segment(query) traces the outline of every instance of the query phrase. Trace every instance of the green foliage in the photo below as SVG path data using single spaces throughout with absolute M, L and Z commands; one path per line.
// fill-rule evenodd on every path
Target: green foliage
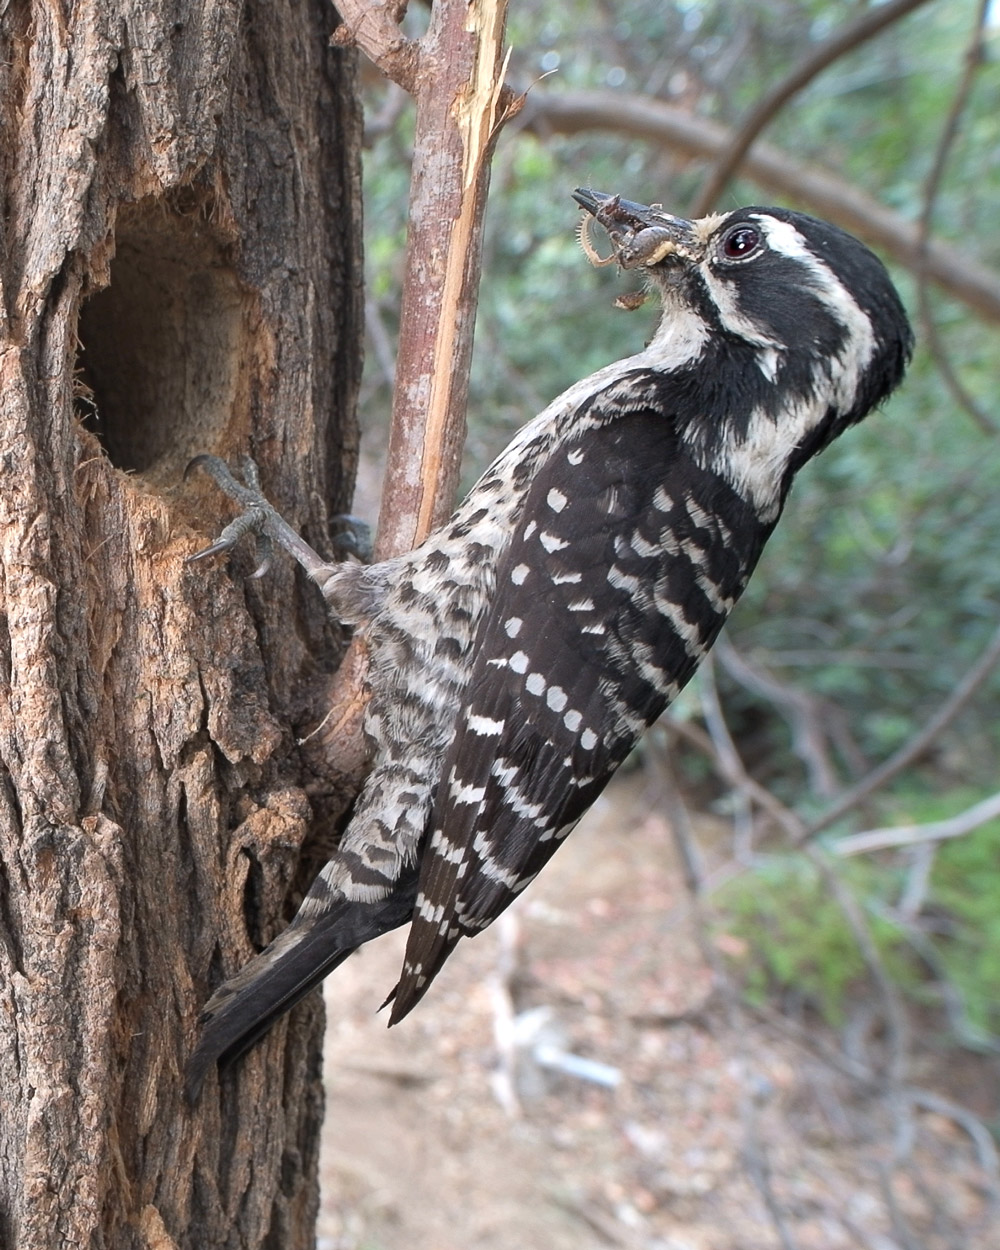
M 1000 820 L 991 822 L 959 838 L 943 843 L 937 853 L 931 880 L 928 924 L 932 926 L 931 940 L 945 974 L 960 991 L 970 1024 L 986 1033 L 1000 1036 Z M 956 809 L 954 804 L 937 799 L 926 804 L 919 819 L 934 820 L 951 815 Z M 963 796 L 963 803 L 975 801 L 975 797 Z
M 851 991 L 865 989 L 866 967 L 850 926 L 815 865 L 799 855 L 778 855 L 764 858 L 753 869 L 729 882 L 716 896 L 721 930 L 745 943 L 749 957 L 741 961 L 746 993 L 751 1001 L 763 1002 L 773 992 L 793 992 L 835 1025 L 843 1022 Z M 868 919 L 879 954 L 900 982 L 914 984 L 915 971 L 899 929 L 877 913 Z M 896 875 L 883 872 L 865 862 L 853 862 L 838 869 L 858 898 L 888 903 Z
M 1000 530 L 1000 495 L 987 485 L 1000 473 L 1000 445 L 964 428 L 944 438 L 940 413 L 955 421 L 931 379 L 921 379 L 919 367 L 911 385 L 881 414 L 877 414 L 806 469 L 754 580 L 734 617 L 732 632 L 737 644 L 769 668 L 833 701 L 848 712 L 856 741 L 865 756 L 878 759 L 897 748 L 955 685 L 995 630 L 1000 599 L 1000 564 L 995 557 L 995 536 Z M 963 722 L 966 781 L 985 780 L 997 747 L 996 716 L 997 683 L 993 680 Z
M 1000 819 L 937 846 L 925 901 L 919 919 L 903 921 L 896 911 L 914 854 L 908 849 L 875 857 L 835 861 L 834 869 L 864 910 L 874 943 L 889 973 L 915 1001 L 940 1006 L 946 997 L 941 983 L 948 982 L 948 998 L 961 1004 L 960 1018 L 952 1020 L 965 1042 L 1000 1036 Z M 832 1025 L 842 1023 L 852 998 L 866 989 L 869 975 L 848 921 L 816 868 L 799 854 L 763 856 L 753 867 L 725 885 L 716 896 L 718 930 L 745 943 L 746 952 L 737 962 L 748 998 L 759 1003 L 776 992 L 795 995 L 819 1011 Z M 950 817 L 983 796 L 958 790 L 946 797 L 910 792 L 888 802 L 887 823 L 929 823 Z

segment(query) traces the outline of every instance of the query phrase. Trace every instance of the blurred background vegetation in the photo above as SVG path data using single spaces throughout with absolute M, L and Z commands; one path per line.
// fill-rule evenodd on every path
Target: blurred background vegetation
M 1000 620 L 1000 412 L 996 403 L 999 312 L 930 282 L 921 290 L 918 267 L 887 259 L 917 327 L 919 345 L 907 382 L 889 405 L 813 462 L 797 481 L 784 518 L 704 680 L 689 691 L 641 752 L 640 764 L 662 779 L 663 802 L 683 801 L 732 821 L 732 839 L 703 856 L 695 888 L 711 898 L 716 925 L 746 950 L 734 969 L 751 998 L 774 997 L 842 1023 L 858 996 L 886 976 L 946 1044 L 996 1054 L 1000 1022 L 1000 820 L 986 821 L 954 838 L 922 840 L 849 858 L 837 854 L 839 839 L 871 828 L 947 821 L 998 790 L 1000 686 L 992 653 Z M 638 350 L 653 326 L 652 304 L 630 314 L 611 307 L 631 279 L 589 267 L 577 246 L 572 188 L 585 185 L 689 213 L 705 186 L 713 160 L 635 130 L 633 105 L 651 102 L 733 134 L 763 96 L 838 34 L 880 6 L 825 0 L 562 0 L 511 0 L 508 35 L 513 51 L 508 81 L 527 94 L 525 109 L 500 136 L 493 169 L 469 419 L 466 486 L 523 423 L 566 386 L 611 360 Z M 917 2 L 885 29 L 837 57 L 776 112 L 763 137 L 789 170 L 820 167 L 849 200 L 860 193 L 895 214 L 901 234 L 923 229 L 1000 292 L 1000 13 L 984 3 Z M 362 418 L 369 454 L 376 455 L 389 413 L 413 121 L 406 97 L 369 70 L 365 180 L 369 345 Z M 838 220 L 807 197 L 780 194 L 738 173 L 711 207 L 780 202 Z M 838 801 L 896 753 L 907 764 L 832 820 Z M 408 18 L 417 30 L 427 15 L 415 7 Z M 858 905 L 844 909 L 841 887 Z

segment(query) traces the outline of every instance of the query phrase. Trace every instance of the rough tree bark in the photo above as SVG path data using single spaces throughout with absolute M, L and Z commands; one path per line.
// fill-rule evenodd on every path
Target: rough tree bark
M 181 477 L 193 453 L 250 451 L 269 495 L 319 549 L 328 549 L 325 512 L 348 505 L 356 450 L 353 403 L 360 363 L 359 134 L 352 51 L 327 46 L 336 15 L 321 0 L 8 0 L 0 3 L 0 1037 L 0 1246 L 19 1250 L 308 1246 L 317 1204 L 315 1165 L 320 1114 L 318 998 L 285 1023 L 193 1112 L 182 1101 L 180 1066 L 208 989 L 274 934 L 255 931 L 263 915 L 278 925 L 315 811 L 294 734 L 315 715 L 316 656 L 335 658 L 341 641 L 289 562 L 276 562 L 265 591 L 245 580 L 253 553 L 210 568 L 182 563 L 217 528 L 223 505 L 208 485 Z

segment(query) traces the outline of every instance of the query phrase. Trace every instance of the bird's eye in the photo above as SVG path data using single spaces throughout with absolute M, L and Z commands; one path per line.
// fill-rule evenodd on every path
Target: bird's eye
M 722 241 L 721 248 L 722 255 L 727 259 L 738 260 L 748 257 L 759 248 L 761 241 L 760 231 L 754 227 L 747 225 L 741 225 L 735 227 L 726 234 Z

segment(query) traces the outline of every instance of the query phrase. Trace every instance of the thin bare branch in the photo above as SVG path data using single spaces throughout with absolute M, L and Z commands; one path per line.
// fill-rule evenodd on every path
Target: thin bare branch
M 924 188 L 922 208 L 917 222 L 922 257 L 929 245 L 933 217 L 948 158 L 959 131 L 959 122 L 968 102 L 976 74 L 984 59 L 984 36 L 989 0 L 980 0 L 975 26 L 965 54 L 963 71 L 942 129 L 932 165 Z M 957 405 L 969 415 L 982 432 L 992 434 L 1000 433 L 1000 428 L 966 389 L 952 363 L 940 334 L 931 304 L 927 272 L 922 266 L 918 271 L 918 308 L 925 341 L 933 357 L 947 388 Z
M 746 156 L 742 174 L 771 193 L 790 198 L 858 235 L 905 267 L 915 271 L 923 264 L 929 280 L 989 320 L 1000 321 L 1000 275 L 977 259 L 948 244 L 933 241 L 922 255 L 917 226 L 833 173 L 800 164 L 776 147 L 759 141 Z M 733 133 L 725 127 L 654 99 L 624 92 L 596 91 L 547 92 L 540 90 L 528 97 L 520 124 L 538 132 L 571 134 L 589 130 L 615 131 L 654 142 L 690 157 L 716 157 L 725 149 Z
M 657 769 L 662 785 L 660 801 L 668 822 L 683 874 L 686 888 L 693 899 L 697 900 L 703 893 L 705 884 L 705 872 L 701 853 L 698 846 L 690 814 L 678 784 L 669 751 L 662 749 L 656 752 Z
M 792 71 L 761 99 L 739 126 L 726 148 L 708 173 L 692 209 L 692 216 L 699 217 L 709 212 L 720 197 L 727 183 L 737 170 L 754 141 L 787 103 L 825 69 L 841 57 L 868 41 L 928 1 L 924 0 L 892 0 L 886 3 L 867 9 L 832 35 L 829 39 L 810 51 Z
M 927 900 L 932 878 L 936 855 L 936 845 L 932 843 L 926 843 L 916 846 L 909 858 L 909 864 L 896 909 L 903 922 L 912 925 L 920 914 Z M 839 848 L 834 847 L 834 853 L 838 853 Z
M 900 1207 L 893 1184 L 893 1176 L 888 1164 L 882 1160 L 876 1160 L 875 1173 L 879 1181 L 879 1187 L 890 1218 L 893 1236 L 893 1245 L 903 1250 L 926 1250 L 917 1241 Z
M 809 824 L 795 840 L 796 845 L 801 845 L 832 825 L 922 756 L 944 730 L 960 713 L 979 691 L 982 685 L 1000 661 L 1000 627 L 998 627 L 983 652 L 948 697 L 920 730 L 892 756 L 847 791 L 817 819 Z
M 888 1052 L 884 1073 L 886 1098 L 901 1131 L 909 1121 L 907 1101 L 902 1097 L 909 1050 L 909 1024 L 903 1000 L 881 956 L 866 915 L 822 848 L 806 844 L 803 849 L 821 877 L 827 890 L 840 909 L 878 994 L 879 1008 L 884 1020 Z M 749 777 L 722 716 L 721 708 L 715 707 L 711 712 L 718 720 L 710 744 L 715 750 L 715 766 L 746 798 L 757 797 L 762 788 Z M 787 1244 L 774 1195 L 768 1192 L 766 1172 L 754 1170 L 755 1159 L 752 1149 L 746 1163 L 767 1205 L 783 1243 Z M 800 836 L 805 827 L 795 814 L 785 809 L 784 816 L 788 826 L 799 826 Z M 778 802 L 764 790 L 770 808 Z M 753 1135 L 748 1133 L 747 1144 L 752 1147 Z
M 714 655 L 710 652 L 701 666 L 698 685 L 704 719 L 723 770 L 736 781 L 733 790 L 735 809 L 733 815 L 734 837 L 734 857 L 741 862 L 749 862 L 753 853 L 753 810 L 747 784 L 749 777 L 726 723 L 715 679 Z
M 734 744 L 720 752 L 717 742 L 696 725 L 667 718 L 665 723 L 670 731 L 682 737 L 711 759 L 724 779 L 751 799 L 785 831 L 794 847 L 802 847 L 855 808 L 922 756 L 968 704 L 1000 661 L 1000 626 L 987 646 L 948 697 L 917 733 L 892 756 L 861 779 L 815 820 L 807 823 L 746 772 Z M 847 837 L 838 842 L 838 853 L 851 854 L 870 847 L 842 850 L 843 846 L 852 847 L 853 838 Z M 893 829 L 869 831 L 889 838 Z M 974 811 L 970 809 L 953 820 L 958 820 Z
M 518 968 L 521 937 L 520 921 L 516 912 L 506 911 L 499 917 L 495 927 L 497 931 L 496 964 L 489 983 L 489 988 L 493 1006 L 493 1032 L 498 1064 L 491 1083 L 494 1094 L 503 1109 L 511 1119 L 519 1118 L 522 1112 L 517 1077 L 518 1060 L 516 1030 L 516 1009 L 513 985 Z
M 731 754 L 724 760 L 719 754 L 712 739 L 696 724 L 667 716 L 663 723 L 669 732 L 686 741 L 707 758 L 712 761 L 720 775 L 730 786 L 739 787 L 792 839 L 800 838 L 805 831 L 804 823 L 797 814 L 747 773 L 739 757 Z
M 749 661 L 723 633 L 716 644 L 715 655 L 728 674 L 746 689 L 772 703 L 788 721 L 792 736 L 792 748 L 806 766 L 812 792 L 826 799 L 832 798 L 841 786 L 827 747 L 827 727 L 834 709 L 805 690 L 780 681 L 771 673 Z
M 926 823 L 877 828 L 838 839 L 831 848 L 836 855 L 845 856 L 879 850 L 924 844 L 959 837 L 1000 816 L 1000 791 L 947 819 Z
M 854 894 L 841 878 L 824 851 L 815 846 L 805 846 L 805 853 L 816 868 L 845 919 L 871 978 L 879 993 L 880 1009 L 884 1015 L 889 1052 L 886 1074 L 890 1089 L 897 1091 L 905 1075 L 909 1030 L 906 1012 L 898 987 L 886 968 L 873 936 L 871 927 Z
M 980 1119 L 966 1108 L 932 1091 L 911 1086 L 906 1092 L 911 1102 L 918 1108 L 950 1119 L 966 1133 L 972 1142 L 980 1165 L 987 1178 L 991 1202 L 995 1208 L 1000 1207 L 1000 1158 L 992 1135 Z
M 386 76 L 410 93 L 414 91 L 420 53 L 418 44 L 406 38 L 398 26 L 406 8 L 395 0 L 337 0 L 337 5 L 342 21 L 331 38 L 331 42 L 340 46 L 357 45 Z
M 874 984 L 878 987 L 885 1014 L 890 1051 L 887 1075 L 891 1088 L 897 1087 L 903 1078 L 906 1058 L 908 1031 L 905 1009 L 897 989 L 882 960 L 867 920 L 853 894 L 840 878 L 825 853 L 818 847 L 806 844 L 803 849 L 818 871 L 845 918 Z M 746 801 L 760 789 L 747 772 L 727 726 L 711 680 L 712 664 L 705 663 L 698 678 L 709 693 L 703 702 L 713 721 L 712 741 L 717 753 L 717 766 Z M 805 832 L 798 817 L 789 812 L 793 823 L 800 825 L 799 840 Z M 707 668 L 709 681 L 704 681 Z
M 894 927 L 908 946 L 913 950 L 931 974 L 934 993 L 944 1012 L 951 1032 L 960 1045 L 980 1054 L 1000 1055 L 1000 1038 L 971 1020 L 965 993 L 955 982 L 950 968 L 944 963 L 940 949 L 924 930 L 917 919 L 918 912 L 907 913 L 904 909 L 905 898 L 894 908 L 879 900 L 869 897 L 869 906 L 873 913 L 886 923 Z M 932 850 L 931 844 L 926 844 L 917 850 Z
M 742 1124 L 744 1132 L 741 1153 L 746 1172 L 761 1197 L 783 1250 L 799 1250 L 799 1244 L 794 1237 L 771 1180 L 771 1170 L 765 1143 L 759 1129 L 759 1116 L 754 1093 L 747 1091 L 742 1103 Z
M 923 343 L 931 354 L 949 393 L 958 407 L 967 413 L 983 434 L 994 435 L 1000 432 L 1000 427 L 985 411 L 963 384 L 949 357 L 931 308 L 926 284 L 922 284 L 918 304 Z

